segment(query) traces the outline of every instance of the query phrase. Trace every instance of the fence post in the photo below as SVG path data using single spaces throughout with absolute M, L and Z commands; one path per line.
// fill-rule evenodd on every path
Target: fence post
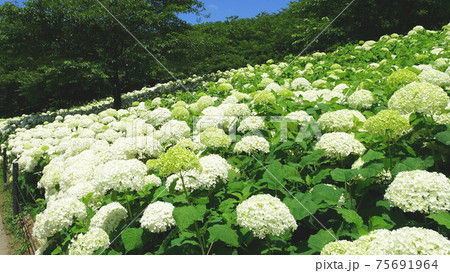
M 3 162 L 3 190 L 6 190 L 8 183 L 8 174 L 7 176 L 8 170 L 8 163 L 7 150 L 5 146 L 2 150 Z
M 19 171 L 19 167 L 17 162 L 14 162 L 12 165 L 12 173 L 13 177 L 12 188 L 13 210 L 13 213 L 15 216 L 19 214 L 18 192 L 18 181 Z

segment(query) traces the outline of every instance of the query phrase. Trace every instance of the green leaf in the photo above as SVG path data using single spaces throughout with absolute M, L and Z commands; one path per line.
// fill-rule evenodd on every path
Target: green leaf
M 391 207 L 390 206 L 390 202 L 386 200 L 380 200 L 376 202 L 376 206 L 378 207 L 382 207 L 389 211 L 390 211 Z
M 143 230 L 142 228 L 128 228 L 121 234 L 121 238 L 123 243 L 126 250 L 126 252 L 128 252 L 141 247 L 143 246 L 142 238 Z
M 212 243 L 213 242 L 219 241 L 219 240 L 229 245 L 237 247 L 239 246 L 238 237 L 238 236 L 237 232 L 230 227 L 226 225 L 214 225 L 208 229 L 208 231 L 210 235 L 208 241 Z
M 381 159 L 384 157 L 384 154 L 380 152 L 372 151 L 374 150 L 369 150 L 362 156 L 362 160 L 366 163 L 369 163 L 371 161 Z
M 432 156 L 430 156 L 424 159 L 424 160 L 420 158 L 410 158 L 412 157 L 407 158 L 401 162 L 397 163 L 393 169 L 392 172 L 393 176 L 395 176 L 400 172 L 406 171 L 421 170 L 425 170 L 430 167 L 434 165 L 434 160 Z
M 330 205 L 334 205 L 338 204 L 338 202 L 344 190 L 345 189 L 339 188 L 336 189 L 331 186 L 322 184 L 319 184 L 314 187 L 312 191 L 312 196 L 313 200 L 317 203 L 324 202 Z
M 435 221 L 439 224 L 444 226 L 448 229 L 450 229 L 450 213 L 446 212 L 442 212 L 438 213 L 432 214 L 426 217 L 432 219 Z
M 324 246 L 330 242 L 335 241 L 335 236 L 333 231 L 329 229 L 328 231 L 324 230 L 320 230 L 317 234 L 310 236 L 308 240 L 308 245 L 311 249 L 317 251 L 315 252 L 320 252 Z
M 359 214 L 355 211 L 354 210 L 342 209 L 336 209 L 337 212 L 342 215 L 343 218 L 346 222 L 355 224 L 357 228 L 358 227 L 361 227 L 363 224 L 363 220 Z
M 204 215 L 206 211 L 206 207 L 201 205 L 196 207 L 192 206 L 176 207 L 173 212 L 173 216 L 176 222 L 176 224 L 179 228 L 180 230 L 184 230 L 186 229 L 196 221 L 202 221 Z
M 372 164 L 359 170 L 360 174 L 365 178 L 368 178 L 376 176 L 382 172 L 384 168 L 384 164 L 382 163 L 375 163 L 377 164 Z
M 283 201 L 288 207 L 296 220 L 301 220 L 304 218 L 313 214 L 317 211 L 318 207 L 318 206 L 312 199 L 312 195 L 309 193 L 298 193 L 295 195 L 295 199 L 291 198 L 285 198 Z
M 333 179 L 334 180 L 340 182 L 346 182 L 351 180 L 356 176 L 360 173 L 359 172 L 358 170 L 348 169 L 343 169 L 337 168 L 330 172 Z
M 287 165 L 282 165 L 279 161 L 275 161 L 266 167 L 266 170 L 263 175 L 262 179 L 259 180 L 258 183 L 267 183 L 268 188 L 271 189 L 279 190 L 283 189 L 284 185 L 286 184 L 285 179 L 287 177 L 298 176 L 298 171 L 294 167 Z
M 383 229 L 392 229 L 390 228 L 394 227 L 395 223 L 391 221 L 388 215 L 383 215 L 383 217 L 378 216 L 374 216 L 369 219 L 369 226 L 370 230 Z
M 299 165 L 301 168 L 306 166 L 309 165 L 317 165 L 322 157 L 324 153 L 324 150 L 317 150 L 307 156 L 302 157 L 301 161 L 300 161 Z
M 314 185 L 318 184 L 327 177 L 330 173 L 330 169 L 323 169 L 325 170 L 320 170 L 318 174 L 314 176 L 313 175 L 312 184 Z
M 237 202 L 239 202 L 235 199 L 233 198 L 229 198 L 225 200 L 221 202 L 220 202 L 218 210 L 221 212 L 231 211 L 236 205 Z
M 450 132 L 448 129 L 447 131 L 441 132 L 435 135 L 435 138 L 442 143 L 446 145 L 450 145 Z

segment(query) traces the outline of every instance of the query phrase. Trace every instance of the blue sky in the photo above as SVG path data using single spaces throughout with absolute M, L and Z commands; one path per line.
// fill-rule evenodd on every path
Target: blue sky
M 287 8 L 289 3 L 294 0 L 201 0 L 205 5 L 206 10 L 204 14 L 210 14 L 211 18 L 199 18 L 192 14 L 184 15 L 186 14 L 180 15 L 180 17 L 190 23 L 196 23 L 197 19 L 201 19 L 201 22 L 206 22 L 223 21 L 230 16 L 239 16 L 239 18 L 246 18 L 253 17 L 262 12 L 268 12 L 270 13 L 279 11 L 283 8 Z M 5 0 L 0 0 L 0 5 L 7 1 Z M 17 0 L 18 4 L 24 1 Z

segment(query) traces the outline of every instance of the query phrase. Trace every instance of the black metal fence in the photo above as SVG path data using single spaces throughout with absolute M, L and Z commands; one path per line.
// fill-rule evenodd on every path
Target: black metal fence
M 4 183 L 3 186 L 5 191 L 10 185 L 12 188 L 12 199 L 13 215 L 17 218 L 20 227 L 21 227 L 28 242 L 28 248 L 29 254 L 35 254 L 35 253 L 39 246 L 38 246 L 36 241 L 32 235 L 32 231 L 34 224 L 33 215 L 30 210 L 30 205 L 25 196 L 20 186 L 19 175 L 19 165 L 16 161 L 12 163 L 12 181 L 10 184 L 8 179 L 9 177 L 8 160 L 6 147 L 2 149 L 3 163 L 3 179 Z M 33 200 L 35 200 L 32 195 Z

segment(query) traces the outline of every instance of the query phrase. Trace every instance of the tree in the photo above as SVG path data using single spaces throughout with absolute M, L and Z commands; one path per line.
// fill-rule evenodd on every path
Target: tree
M 177 34 L 186 29 L 189 25 L 177 17 L 178 13 L 199 13 L 202 9 L 202 4 L 197 0 L 132 0 L 128 1 L 116 0 L 28 0 L 22 8 L 9 3 L 0 7 L 0 32 L 2 36 L 0 40 L 1 60 L 6 59 L 9 65 L 3 65 L 3 72 L 7 75 L 21 70 L 33 73 L 18 78 L 18 95 L 33 103 L 52 98 L 53 94 L 67 94 L 69 98 L 76 96 L 81 84 L 92 84 L 100 89 L 88 87 L 80 95 L 82 99 L 96 97 L 91 91 L 105 95 L 105 90 L 111 89 L 116 109 L 121 107 L 120 96 L 122 92 L 136 86 L 141 86 L 162 75 L 162 79 L 168 79 L 169 75 L 133 38 L 123 27 L 124 26 L 161 61 L 165 63 L 167 51 Z M 0 79 L 0 87 L 9 81 Z M 115 16 L 123 25 L 119 24 L 111 14 Z M 1 90 L 2 94 L 12 90 Z

